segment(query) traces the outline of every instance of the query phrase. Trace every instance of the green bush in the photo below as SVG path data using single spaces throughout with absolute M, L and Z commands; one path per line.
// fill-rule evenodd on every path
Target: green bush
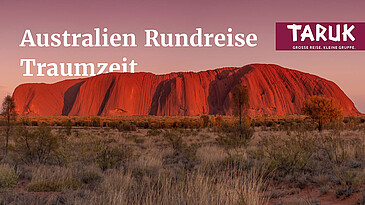
M 215 127 L 218 129 L 220 129 L 222 125 L 223 119 L 221 116 L 217 116 L 215 119 Z
M 319 136 L 317 140 L 318 148 L 318 150 L 322 152 L 324 156 L 322 160 L 325 160 L 331 163 L 333 163 L 339 165 L 343 164 L 345 161 L 349 159 L 349 154 L 347 149 L 348 145 L 351 145 L 351 147 L 361 149 L 361 147 L 356 147 L 361 144 L 359 143 L 355 143 L 345 139 L 338 134 L 334 133 L 329 133 L 331 134 L 323 135 Z
M 204 128 L 208 127 L 209 123 L 210 123 L 209 116 L 207 115 L 201 115 L 200 120 L 201 118 L 202 123 L 202 127 Z
M 222 146 L 227 150 L 234 148 L 243 146 L 247 146 L 249 141 L 250 141 L 253 136 L 254 132 L 254 129 L 244 123 L 241 127 L 237 124 L 235 127 L 226 127 L 224 132 L 222 133 L 224 134 L 219 134 L 219 137 L 215 140 L 217 140 L 218 144 Z
M 157 136 L 161 134 L 163 132 L 161 130 L 157 129 L 151 129 L 147 131 L 147 136 Z
M 108 169 L 115 168 L 116 168 L 125 163 L 133 156 L 132 150 L 128 147 L 124 145 L 117 147 L 113 147 L 109 145 L 102 142 L 99 146 L 99 148 L 97 151 L 96 157 L 95 161 L 98 167 L 104 171 Z
M 49 162 L 52 158 L 56 157 L 59 146 L 59 141 L 61 137 L 55 135 L 51 132 L 51 128 L 43 124 L 36 129 L 29 129 L 21 126 L 18 133 L 18 137 L 15 138 L 14 149 L 16 154 L 15 159 L 29 164 L 34 163 L 39 163 L 43 164 Z
M 136 126 L 131 124 L 131 123 L 126 122 L 122 122 L 122 121 L 118 123 L 117 127 L 118 131 L 122 132 L 123 131 L 136 131 Z
M 87 184 L 91 184 L 97 182 L 98 182 L 102 179 L 102 175 L 103 177 L 101 170 L 97 167 L 93 166 L 89 166 L 84 168 L 83 168 L 81 172 L 80 172 L 78 177 L 79 177 L 82 183 Z
M 91 118 L 90 121 L 90 126 L 95 127 L 100 127 L 102 125 L 100 117 L 96 116 L 95 116 Z
M 197 151 L 201 144 L 193 143 L 189 145 L 185 143 L 183 143 L 182 137 L 175 133 L 171 132 L 166 132 L 164 135 L 165 140 L 171 145 L 174 151 L 172 155 L 173 156 L 167 156 L 165 160 L 165 162 L 173 164 L 176 163 L 182 163 L 185 169 L 191 170 L 197 163 Z
M 0 165 L 0 187 L 6 189 L 12 188 L 17 185 L 18 182 L 16 181 L 18 180 L 21 173 L 21 171 L 17 168 L 7 165 Z
M 284 176 L 288 174 L 292 174 L 300 172 L 306 170 L 311 163 L 313 154 L 317 148 L 313 143 L 313 138 L 299 134 L 295 135 L 297 136 L 288 136 L 287 138 L 277 137 L 272 136 L 267 138 L 263 138 L 263 148 L 261 152 L 263 159 L 263 161 L 267 163 L 270 169 L 280 175 Z

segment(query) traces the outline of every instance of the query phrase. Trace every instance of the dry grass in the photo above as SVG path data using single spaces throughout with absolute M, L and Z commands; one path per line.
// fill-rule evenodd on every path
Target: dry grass
M 199 171 L 183 174 L 176 179 L 165 173 L 161 173 L 154 177 L 149 177 L 135 178 L 131 172 L 124 173 L 119 171 L 114 171 L 105 176 L 104 180 L 101 184 L 99 193 L 94 196 L 87 202 L 93 204 L 121 204 L 125 203 L 130 204 L 232 204 L 236 203 L 243 204 L 264 204 L 268 202 L 268 198 L 264 196 L 263 192 L 265 185 L 262 178 L 258 177 L 259 173 L 255 171 L 249 172 L 246 177 L 238 177 L 230 180 L 229 176 L 246 176 L 243 172 L 230 173 L 228 172 L 222 173 L 222 176 L 209 176 Z
M 362 120 L 348 119 L 347 125 L 355 128 L 350 130 L 346 129 L 326 130 L 321 133 L 313 129 L 303 129 L 307 122 L 300 124 L 299 118 L 287 119 L 254 119 L 253 122 L 258 125 L 252 138 L 243 146 L 222 146 L 216 139 L 227 134 L 233 125 L 230 118 L 224 118 L 218 128 L 215 117 L 211 117 L 208 123 L 197 116 L 191 119 L 178 117 L 164 118 L 131 117 L 123 119 L 123 123 L 127 122 L 138 126 L 136 131 L 121 130 L 120 127 L 72 127 L 71 133 L 67 133 L 66 127 L 52 126 L 52 137 L 58 137 L 56 149 L 52 151 L 53 155 L 40 163 L 38 159 L 26 164 L 20 157 L 28 154 L 15 149 L 16 141 L 11 141 L 10 154 L 2 160 L 1 170 L 14 170 L 18 169 L 22 172 L 10 190 L 0 193 L 0 204 L 152 204 L 242 204 L 253 205 L 275 203 L 283 197 L 298 196 L 298 200 L 287 199 L 295 204 L 305 204 L 323 195 L 338 196 L 340 200 L 357 196 L 364 190 L 365 182 L 365 146 L 364 142 L 365 136 L 364 125 L 354 123 Z M 299 194 L 308 189 L 317 189 L 322 194 L 308 199 Z M 161 128 L 164 122 L 172 126 L 175 122 L 188 128 Z M 117 118 L 100 118 L 100 123 L 121 121 Z M 99 122 L 89 118 L 70 118 L 74 121 Z M 49 117 L 40 120 L 54 120 L 55 125 L 69 118 L 56 119 Z M 28 130 L 37 130 L 36 126 L 27 126 Z M 139 128 L 147 122 L 149 129 Z M 18 135 L 14 132 L 14 138 Z M 207 128 L 202 128 L 202 124 Z
M 251 169 L 248 173 L 244 175 L 243 184 L 241 191 L 240 190 L 241 199 L 238 204 L 249 205 L 265 205 L 269 203 L 269 197 L 265 196 L 264 192 L 267 187 L 267 182 L 262 175 L 266 172 L 264 171 L 259 171 L 256 169 Z
M 28 191 L 35 192 L 57 192 L 67 190 L 74 190 L 80 187 L 81 184 L 77 175 L 76 170 L 69 168 L 60 167 L 56 166 L 46 166 L 42 165 L 34 169 L 32 173 L 32 178 L 30 182 L 26 188 Z
M 217 146 L 204 146 L 199 149 L 198 148 L 197 155 L 198 159 L 200 160 L 203 165 L 218 164 L 224 161 L 228 156 L 224 149 L 224 148 Z

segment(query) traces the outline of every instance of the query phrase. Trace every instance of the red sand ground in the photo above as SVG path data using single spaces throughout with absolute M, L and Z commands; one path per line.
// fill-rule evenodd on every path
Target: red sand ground
M 330 205 L 351 205 L 360 204 L 362 201 L 362 196 L 360 192 L 353 193 L 351 196 L 347 197 L 342 196 L 338 198 L 336 198 L 336 194 L 332 191 L 331 191 L 326 194 L 321 195 L 319 188 L 306 188 L 302 190 L 301 190 L 297 193 L 290 195 L 286 195 L 279 198 L 274 199 L 270 199 L 270 205 L 281 204 L 295 204 L 299 202 L 303 202 L 307 201 L 316 202 L 319 204 Z

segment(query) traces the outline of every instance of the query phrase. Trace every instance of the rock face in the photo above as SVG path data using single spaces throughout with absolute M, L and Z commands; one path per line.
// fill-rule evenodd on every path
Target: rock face
M 243 84 L 248 86 L 250 99 L 250 115 L 260 114 L 265 115 L 283 115 L 300 114 L 303 101 L 311 95 L 323 95 L 334 98 L 342 107 L 345 115 L 351 115 L 360 114 L 353 103 L 335 83 L 313 75 L 270 64 L 253 64 L 238 68 L 226 68 L 197 72 L 182 72 L 163 75 L 157 75 L 149 73 L 110 73 L 88 78 L 62 81 L 52 84 L 35 83 L 19 85 L 12 94 L 15 100 L 17 112 L 23 115 L 57 115 L 80 116 L 96 115 L 107 116 L 152 115 L 188 116 L 204 114 L 210 114 L 231 115 L 232 111 L 230 105 L 231 92 L 236 84 Z

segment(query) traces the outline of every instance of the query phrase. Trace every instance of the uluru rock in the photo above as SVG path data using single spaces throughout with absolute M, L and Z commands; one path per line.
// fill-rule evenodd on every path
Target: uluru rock
M 150 73 L 110 73 L 82 79 L 67 80 L 51 84 L 37 83 L 23 84 L 17 87 L 13 94 L 18 114 L 25 115 L 47 115 L 86 116 L 90 115 L 111 116 L 148 115 L 190 116 L 204 114 L 210 114 L 231 115 L 232 111 L 230 105 L 231 92 L 236 85 L 241 84 L 247 85 L 249 89 L 250 115 L 260 114 L 265 115 L 285 115 L 300 114 L 303 101 L 312 95 L 322 95 L 334 98 L 343 109 L 344 114 L 349 115 L 360 114 L 354 104 L 336 84 L 321 77 L 271 64 L 252 64 L 237 68 L 226 68 L 197 72 L 182 72 L 163 75 L 157 75 Z

